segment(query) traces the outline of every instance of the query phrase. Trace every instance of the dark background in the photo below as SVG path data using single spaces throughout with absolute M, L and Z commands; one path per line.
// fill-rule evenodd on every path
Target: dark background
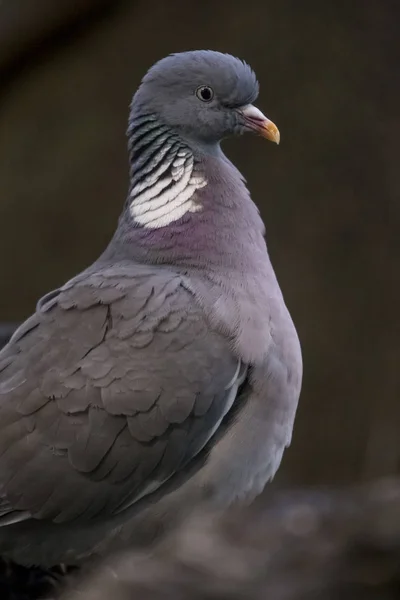
M 129 101 L 142 76 L 154 61 L 173 51 L 207 48 L 228 52 L 248 61 L 256 71 L 262 88 L 257 104 L 280 128 L 282 140 L 279 148 L 251 136 L 226 142 L 225 149 L 246 177 L 266 221 L 269 251 L 302 342 L 305 368 L 304 386 L 291 449 L 287 452 L 277 481 L 296 484 L 352 482 L 397 472 L 400 458 L 399 299 L 399 254 L 400 200 L 399 167 L 400 100 L 399 49 L 400 2 L 393 0 L 334 1 L 264 0 L 74 0 L 3 0 L 0 4 L 0 321 L 19 321 L 30 314 L 38 297 L 86 267 L 102 250 L 112 234 L 126 194 L 128 180 L 125 132 Z

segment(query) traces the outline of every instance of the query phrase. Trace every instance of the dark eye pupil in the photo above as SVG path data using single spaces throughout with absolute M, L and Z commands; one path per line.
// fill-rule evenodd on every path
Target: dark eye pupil
M 201 90 L 201 96 L 203 100 L 210 100 L 212 95 L 211 92 L 212 91 L 208 88 L 206 87 Z
M 207 86 L 201 86 L 196 90 L 196 94 L 199 99 L 205 102 L 209 102 L 213 99 L 214 93 L 211 87 Z

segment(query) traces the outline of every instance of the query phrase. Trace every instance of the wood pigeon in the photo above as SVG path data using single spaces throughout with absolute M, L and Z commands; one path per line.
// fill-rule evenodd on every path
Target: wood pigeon
M 253 104 L 259 92 L 256 76 L 247 64 L 228 54 L 203 50 L 173 54 L 159 61 L 147 72 L 132 100 L 127 133 L 130 164 L 130 188 L 114 236 L 101 256 L 80 274 L 39 300 L 34 313 L 20 326 L 0 353 L 0 553 L 22 564 L 50 566 L 60 562 L 79 563 L 113 531 L 122 531 L 132 519 L 141 520 L 151 506 L 152 514 L 163 514 L 163 503 L 175 496 L 174 512 L 183 511 L 187 504 L 204 501 L 219 508 L 250 499 L 260 493 L 279 467 L 284 449 L 290 443 L 302 378 L 302 361 L 299 341 L 268 256 L 262 220 L 239 171 L 221 151 L 221 139 L 251 131 L 279 144 L 279 129 Z

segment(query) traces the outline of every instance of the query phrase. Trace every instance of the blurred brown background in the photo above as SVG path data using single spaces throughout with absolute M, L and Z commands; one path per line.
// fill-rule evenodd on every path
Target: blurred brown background
M 258 106 L 280 126 L 282 141 L 279 149 L 251 136 L 227 142 L 224 148 L 247 178 L 255 201 L 260 207 L 266 223 L 270 253 L 301 338 L 304 353 L 305 379 L 292 448 L 286 453 L 278 481 L 290 483 L 334 483 L 354 481 L 397 472 L 400 460 L 399 298 L 400 285 L 399 254 L 400 200 L 398 139 L 400 131 L 399 23 L 400 3 L 395 0 L 324 1 L 318 0 L 129 0 L 2 0 L 0 7 L 0 321 L 20 320 L 30 314 L 38 297 L 69 278 L 93 261 L 108 242 L 125 198 L 128 181 L 125 131 L 129 101 L 142 76 L 154 61 L 171 52 L 199 48 L 220 50 L 240 56 L 255 68 L 262 87 Z

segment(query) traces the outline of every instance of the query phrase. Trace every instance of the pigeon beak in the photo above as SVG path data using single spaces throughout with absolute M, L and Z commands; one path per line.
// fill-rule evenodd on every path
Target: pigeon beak
M 250 104 L 238 110 L 245 122 L 245 127 L 248 128 L 269 140 L 279 144 L 280 140 L 280 133 L 276 125 L 270 120 L 256 107 Z

